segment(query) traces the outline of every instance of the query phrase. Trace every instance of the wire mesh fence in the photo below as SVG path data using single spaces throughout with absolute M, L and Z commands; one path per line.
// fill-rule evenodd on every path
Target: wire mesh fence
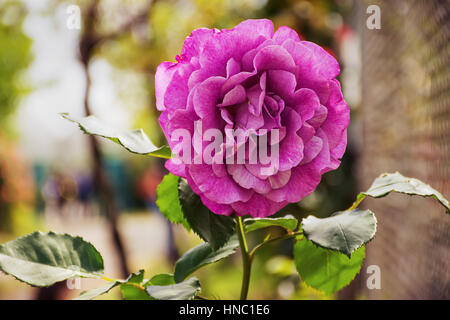
M 359 19 L 357 28 L 361 39 L 362 61 L 361 81 L 362 85 L 362 106 L 360 111 L 362 135 L 361 155 L 358 168 L 361 188 L 367 188 L 378 174 L 397 170 L 407 176 L 414 176 L 432 185 L 448 197 L 450 190 L 450 3 L 446 0 L 412 0 L 378 1 L 371 0 L 361 2 L 357 5 L 358 17 L 368 17 L 366 10 L 369 5 L 378 5 L 381 13 L 381 29 L 367 29 L 366 19 Z M 450 217 L 443 214 L 443 209 L 430 200 L 418 199 L 402 195 L 391 195 L 381 200 L 367 200 L 367 207 L 372 208 L 378 218 L 378 232 L 375 240 L 368 245 L 366 263 L 361 272 L 359 292 L 365 297 L 372 299 L 384 298 L 391 299 L 450 299 Z M 369 275 L 365 272 L 370 265 L 378 265 L 381 271 L 381 289 L 368 289 L 366 282 Z

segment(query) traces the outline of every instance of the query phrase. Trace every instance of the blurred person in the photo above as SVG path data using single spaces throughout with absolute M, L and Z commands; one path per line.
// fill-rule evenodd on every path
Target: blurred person
M 137 184 L 137 191 L 139 195 L 144 201 L 147 208 L 153 212 L 159 212 L 156 203 L 156 196 L 157 188 L 162 179 L 162 175 L 156 166 L 151 166 L 145 170 L 143 174 L 139 178 Z

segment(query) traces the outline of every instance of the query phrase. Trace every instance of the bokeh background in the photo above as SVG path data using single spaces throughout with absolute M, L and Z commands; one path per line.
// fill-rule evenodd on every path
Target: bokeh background
M 156 144 L 163 144 L 154 97 L 154 74 L 159 62 L 173 60 L 180 51 L 185 37 L 196 27 L 229 28 L 248 18 L 270 18 L 276 27 L 286 25 L 297 30 L 303 39 L 315 42 L 336 56 L 341 66 L 341 81 L 345 97 L 351 108 L 348 148 L 340 168 L 325 175 L 318 189 L 298 204 L 289 205 L 280 214 L 325 216 L 350 206 L 358 191 L 368 188 L 374 178 L 383 172 L 399 171 L 429 183 L 448 197 L 450 193 L 450 3 L 446 0 L 309 0 L 71 0 L 0 0 L 0 244 L 34 230 L 50 230 L 80 235 L 94 244 L 104 256 L 107 276 L 119 278 L 143 268 L 148 275 L 171 272 L 175 260 L 187 250 L 201 241 L 196 236 L 166 222 L 155 206 L 156 187 L 166 172 L 162 161 L 128 153 L 115 144 L 83 135 L 77 127 L 60 117 L 59 112 L 69 112 L 77 117 L 92 113 L 118 129 L 143 128 Z M 365 201 L 363 205 L 369 207 L 376 213 L 379 223 L 377 236 L 367 247 L 366 262 L 352 285 L 333 296 L 327 297 L 301 282 L 291 258 L 290 241 L 269 246 L 256 257 L 249 296 L 253 299 L 450 299 L 450 218 L 432 200 L 391 195 L 382 199 Z M 236 299 L 240 286 L 240 256 L 236 256 L 196 272 L 202 283 L 204 297 Z M 82 291 L 99 285 L 98 281 L 84 279 L 69 289 L 65 282 L 46 289 L 32 288 L 0 273 L 0 299 L 71 299 Z M 370 264 L 379 266 L 381 273 L 381 289 L 369 289 L 366 284 Z M 366 12 L 369 5 L 378 5 L 381 15 L 381 29 L 368 29 L 367 20 L 373 12 Z M 78 11 L 81 17 L 81 29 L 69 21 Z M 113 290 L 101 299 L 121 298 L 119 290 Z M 253 243 L 262 239 L 267 231 L 262 231 L 249 240 Z

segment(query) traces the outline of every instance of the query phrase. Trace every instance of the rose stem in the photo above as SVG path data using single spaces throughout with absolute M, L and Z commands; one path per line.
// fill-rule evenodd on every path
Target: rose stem
M 243 265 L 243 275 L 241 291 L 240 300 L 246 300 L 248 292 L 250 279 L 251 269 L 251 263 L 250 259 L 249 252 L 245 236 L 244 228 L 241 216 L 236 216 L 236 229 L 238 236 L 240 246 L 242 255 Z

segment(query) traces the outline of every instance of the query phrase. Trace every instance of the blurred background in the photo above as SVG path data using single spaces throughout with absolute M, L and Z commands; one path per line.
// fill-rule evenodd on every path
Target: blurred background
M 61 111 L 78 116 L 94 114 L 118 130 L 142 127 L 156 145 L 165 143 L 157 119 L 154 92 L 154 72 L 161 61 L 172 61 L 180 51 L 185 37 L 196 27 L 231 28 L 247 18 L 270 18 L 276 27 L 286 25 L 297 30 L 303 39 L 315 42 L 336 56 L 341 66 L 340 79 L 346 100 L 352 108 L 348 147 L 340 169 L 326 174 L 317 190 L 298 204 L 289 205 L 280 214 L 325 216 L 350 206 L 358 192 L 367 188 L 379 173 L 398 171 L 425 181 L 450 197 L 450 3 L 446 0 L 309 0 L 71 0 L 0 0 L 0 244 L 35 230 L 52 230 L 82 236 L 96 246 L 105 258 L 105 273 L 110 277 L 122 277 L 143 267 L 149 275 L 171 272 L 174 260 L 201 240 L 178 226 L 170 226 L 156 209 L 155 202 L 156 187 L 166 172 L 162 161 L 128 153 L 115 144 L 83 135 L 77 127 L 58 116 Z M 301 283 L 289 254 L 292 243 L 285 242 L 268 246 L 255 259 L 250 292 L 250 299 L 450 299 L 450 219 L 433 200 L 392 195 L 378 200 L 367 200 L 363 203 L 377 214 L 379 224 L 377 236 L 368 246 L 365 264 L 353 284 L 334 296 L 327 297 Z M 203 286 L 203 296 L 225 299 L 237 298 L 240 287 L 240 255 L 196 272 Z M 0 273 L 0 299 L 72 299 L 81 291 L 100 285 L 94 280 L 83 279 L 74 287 L 64 283 L 45 289 L 32 288 Z M 367 266 L 377 265 L 381 272 L 381 290 L 367 287 Z M 380 29 L 373 24 L 374 5 L 380 9 Z M 101 299 L 121 298 L 119 290 L 113 290 Z M 260 231 L 249 242 L 261 241 L 267 231 Z

